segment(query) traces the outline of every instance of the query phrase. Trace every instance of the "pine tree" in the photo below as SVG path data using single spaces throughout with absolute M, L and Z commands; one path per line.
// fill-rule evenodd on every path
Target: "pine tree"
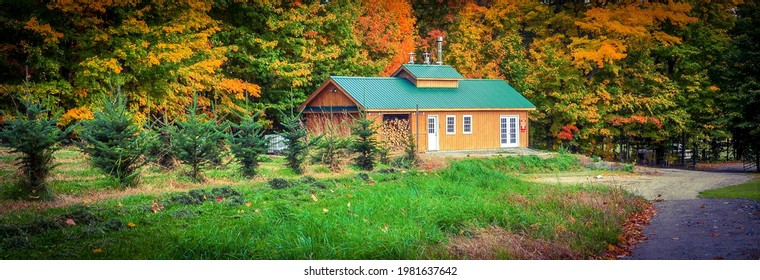
M 79 134 L 86 144 L 81 148 L 85 153 L 89 154 L 93 165 L 104 172 L 116 178 L 121 186 L 135 186 L 139 180 L 140 168 L 151 160 L 151 151 L 157 143 L 157 134 L 150 130 L 141 128 L 135 121 L 134 116 L 128 112 L 125 101 L 118 87 L 115 96 L 103 99 L 103 110 L 95 113 L 93 120 L 83 121 L 81 125 L 82 129 Z
M 170 126 L 169 131 L 173 153 L 181 162 L 190 166 L 191 170 L 190 176 L 194 181 L 199 182 L 203 181 L 202 168 L 205 166 L 213 163 L 214 159 L 218 158 L 223 151 L 223 146 L 219 144 L 226 138 L 222 128 L 212 119 L 206 119 L 203 114 L 198 114 L 198 104 L 196 95 L 190 108 L 187 110 L 186 119 L 182 121 L 177 121 L 174 126 Z
M 248 177 L 252 177 L 256 175 L 259 162 L 258 157 L 266 152 L 269 144 L 268 140 L 264 136 L 264 131 L 261 123 L 255 121 L 254 115 L 243 117 L 239 125 L 233 124 L 231 126 L 232 130 L 228 136 L 231 151 L 242 166 L 241 170 L 244 175 Z
M 282 136 L 285 140 L 287 145 L 285 152 L 288 167 L 298 174 L 304 174 L 303 165 L 309 144 L 306 139 L 308 134 L 300 119 L 300 114 L 286 114 L 280 111 L 283 120 L 281 124 L 285 130 L 278 135 Z
M 375 164 L 375 158 L 377 154 L 378 148 L 377 140 L 374 138 L 377 133 L 377 127 L 373 125 L 373 121 L 366 118 L 366 114 L 362 114 L 359 119 L 355 120 L 355 124 L 351 126 L 352 130 L 352 134 L 357 138 L 351 146 L 351 151 L 358 154 L 354 161 L 361 169 L 369 171 L 373 169 Z
M 53 195 L 49 189 L 46 182 L 51 170 L 55 167 L 53 163 L 55 151 L 59 149 L 57 145 L 72 131 L 73 126 L 63 131 L 56 126 L 58 116 L 51 116 L 49 111 L 37 102 L 24 101 L 25 112 L 17 111 L 15 117 L 6 116 L 6 124 L 0 135 L 0 142 L 5 146 L 10 148 L 12 152 L 21 154 L 16 163 L 21 169 L 23 176 L 23 180 L 19 182 L 20 196 L 25 199 L 38 200 L 52 199 Z

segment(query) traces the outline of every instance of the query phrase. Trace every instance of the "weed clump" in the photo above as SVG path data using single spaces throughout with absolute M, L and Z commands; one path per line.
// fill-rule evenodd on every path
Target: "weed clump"
M 24 236 L 16 235 L 17 236 L 12 236 L 8 238 L 4 238 L 2 244 L 2 248 L 6 249 L 7 250 L 14 249 L 29 248 L 33 248 L 34 246 L 29 239 L 28 236 Z
M 320 181 L 319 181 L 313 177 L 309 176 L 304 176 L 299 180 L 299 184 L 300 183 L 307 186 L 312 187 L 323 189 L 327 188 L 326 184 Z
M 355 176 L 355 177 L 360 180 L 364 182 L 370 182 L 370 176 L 366 173 L 360 173 Z
M 61 215 L 59 220 L 64 222 L 68 219 L 73 220 L 76 224 L 81 225 L 93 225 L 98 223 L 102 220 L 95 215 L 84 209 L 77 209 L 65 214 Z
M 273 189 L 283 189 L 290 188 L 292 185 L 292 183 L 285 179 L 279 178 L 274 178 L 268 182 L 268 185 Z
M 118 231 L 124 228 L 125 225 L 124 224 L 121 220 L 114 218 L 112 218 L 105 222 L 104 228 L 110 231 Z
M 242 194 L 236 190 L 228 186 L 212 188 L 211 190 L 197 189 L 191 190 L 185 193 L 180 193 L 173 196 L 168 200 L 172 203 L 182 205 L 200 205 L 209 200 L 219 202 L 225 201 L 232 206 L 235 206 L 245 204 L 245 200 Z
M 168 200 L 172 203 L 183 205 L 199 205 L 206 201 L 206 197 L 204 191 L 197 192 L 200 190 L 191 190 L 190 192 L 182 193 L 173 196 Z

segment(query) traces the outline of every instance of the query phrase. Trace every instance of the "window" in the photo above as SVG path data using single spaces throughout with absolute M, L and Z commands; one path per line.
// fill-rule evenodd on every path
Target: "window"
M 470 115 L 464 115 L 463 118 L 463 129 L 462 127 L 463 134 L 472 134 L 472 116 Z
M 455 116 L 447 115 L 446 118 L 446 134 L 455 134 Z

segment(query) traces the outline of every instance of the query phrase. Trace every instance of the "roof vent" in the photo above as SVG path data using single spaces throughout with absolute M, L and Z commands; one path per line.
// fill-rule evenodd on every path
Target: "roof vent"
M 424 64 L 429 65 L 430 63 L 430 53 L 426 53 L 428 52 L 424 53 L 423 54 L 424 60 Z
M 407 63 L 411 64 L 414 64 L 415 62 L 415 52 L 410 52 L 409 55 L 409 62 Z
M 443 37 L 440 37 L 440 35 L 437 39 L 437 54 L 438 58 L 436 63 L 437 65 L 441 65 L 443 64 L 442 55 L 442 47 Z

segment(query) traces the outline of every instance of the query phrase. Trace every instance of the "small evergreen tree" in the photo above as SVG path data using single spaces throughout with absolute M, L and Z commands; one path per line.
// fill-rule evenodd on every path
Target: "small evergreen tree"
M 355 124 L 351 126 L 352 130 L 352 133 L 356 138 L 351 147 L 352 152 L 357 153 L 357 157 L 354 158 L 355 164 L 362 169 L 369 171 L 373 169 L 375 164 L 375 158 L 377 154 L 378 148 L 377 140 L 374 138 L 377 133 L 377 127 L 373 125 L 373 120 L 367 119 L 365 114 L 361 114 L 360 118 L 355 120 Z
M 140 168 L 151 160 L 151 151 L 157 142 L 157 134 L 151 130 L 144 129 L 135 123 L 134 116 L 128 112 L 125 101 L 118 88 L 115 96 L 111 98 L 104 98 L 102 111 L 95 113 L 93 120 L 83 121 L 78 135 L 87 143 L 81 148 L 85 153 L 89 154 L 93 165 L 104 172 L 116 178 L 121 186 L 135 186 L 139 180 Z
M 188 110 L 185 120 L 177 122 L 168 128 L 171 139 L 172 153 L 183 163 L 191 167 L 190 178 L 197 182 L 203 181 L 202 168 L 217 159 L 223 151 L 223 146 L 219 143 L 225 140 L 225 134 L 220 126 L 212 119 L 205 118 L 203 114 L 198 114 L 197 96 L 195 96 L 192 104 Z
M 351 142 L 349 138 L 340 137 L 334 133 L 328 133 L 319 141 L 315 142 L 316 151 L 312 158 L 312 163 L 316 162 L 327 165 L 330 170 L 336 172 L 340 171 L 340 164 L 342 160 L 346 155 L 348 147 Z
M 267 151 L 269 144 L 268 140 L 264 136 L 264 131 L 261 123 L 255 121 L 254 116 L 247 116 L 242 118 L 239 125 L 231 124 L 232 129 L 228 137 L 231 151 L 242 166 L 241 171 L 245 176 L 252 177 L 256 175 L 259 162 L 258 157 Z
M 12 153 L 20 153 L 21 157 L 16 160 L 23 174 L 23 180 L 18 183 L 23 198 L 34 200 L 44 200 L 54 198 L 47 186 L 47 179 L 51 170 L 55 167 L 53 163 L 55 151 L 59 149 L 57 145 L 72 131 L 73 125 L 64 131 L 57 127 L 57 116 L 50 116 L 50 112 L 42 107 L 39 103 L 23 101 L 25 112 L 17 111 L 15 117 L 6 116 L 6 124 L 0 135 L 0 141 L 5 146 L 10 148 Z
M 285 155 L 287 162 L 287 166 L 293 170 L 296 174 L 303 174 L 303 166 L 309 143 L 307 140 L 307 131 L 300 119 L 300 114 L 295 115 L 293 114 L 285 114 L 281 110 L 280 113 L 284 116 L 281 124 L 285 129 L 282 133 L 278 134 L 284 138 L 288 148 L 285 151 Z
M 404 152 L 406 159 L 410 162 L 411 166 L 415 165 L 417 161 L 416 146 L 415 139 L 412 133 L 410 131 L 407 135 L 406 139 L 404 142 Z

